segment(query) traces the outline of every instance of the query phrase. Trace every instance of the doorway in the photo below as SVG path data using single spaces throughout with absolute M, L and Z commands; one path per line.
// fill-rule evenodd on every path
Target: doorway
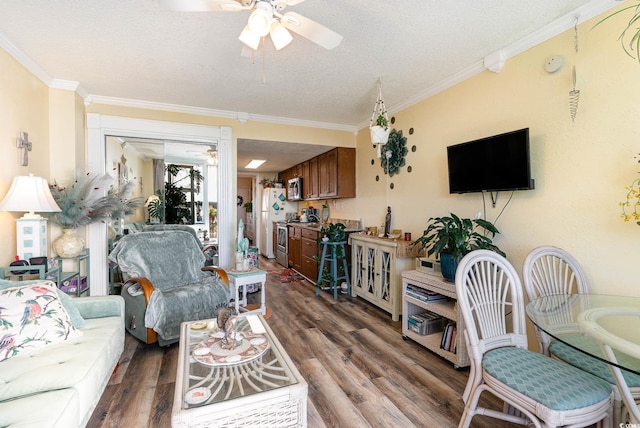
M 232 136 L 230 127 L 208 126 L 111 116 L 89 113 L 87 117 L 88 145 L 88 172 L 102 174 L 106 173 L 106 136 L 125 136 L 205 144 L 217 146 L 218 166 L 217 184 L 219 201 L 217 209 L 219 260 L 221 266 L 231 265 L 232 241 L 235 219 L 235 207 L 232 201 L 233 187 L 232 177 L 236 177 L 232 170 Z M 101 223 L 94 223 L 89 226 L 88 234 L 89 246 L 91 250 L 90 270 L 92 281 L 90 295 L 108 295 L 107 226 Z

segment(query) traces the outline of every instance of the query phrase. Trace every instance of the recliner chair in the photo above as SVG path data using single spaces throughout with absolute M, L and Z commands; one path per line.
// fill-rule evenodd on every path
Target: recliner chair
M 188 225 L 178 224 L 153 224 L 151 225 L 146 225 L 142 230 L 143 232 L 152 231 L 160 231 L 181 230 L 192 234 L 197 241 L 206 258 L 205 265 L 210 266 L 218 266 L 218 249 L 217 245 L 205 245 L 201 242 L 195 229 Z
M 179 340 L 180 324 L 185 321 L 214 318 L 218 308 L 229 305 L 228 277 L 223 269 L 211 266 L 205 267 L 205 257 L 196 238 L 188 232 L 176 230 L 155 231 L 126 235 L 120 239 L 110 254 L 109 259 L 117 264 L 122 272 L 125 280 L 121 294 L 125 301 L 125 326 L 128 332 L 147 344 L 157 342 L 163 347 Z

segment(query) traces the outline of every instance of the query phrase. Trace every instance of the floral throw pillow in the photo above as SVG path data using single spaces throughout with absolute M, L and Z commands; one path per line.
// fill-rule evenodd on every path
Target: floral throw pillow
M 49 281 L 39 283 L 9 288 L 0 291 L 0 362 L 24 352 L 28 352 L 34 349 L 80 336 L 82 332 L 74 327 L 69 316 L 59 300 L 54 284 Z

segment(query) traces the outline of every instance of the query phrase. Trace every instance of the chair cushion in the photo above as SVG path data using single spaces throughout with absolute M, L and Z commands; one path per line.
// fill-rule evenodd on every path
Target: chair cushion
M 555 411 L 563 411 L 583 408 L 605 400 L 612 393 L 610 384 L 594 376 L 574 367 L 552 359 L 544 355 L 521 348 L 506 347 L 492 350 L 484 354 L 482 364 L 484 371 L 513 389 Z
M 604 361 L 599 360 L 573 348 L 565 343 L 556 340 L 550 343 L 549 350 L 550 354 L 561 360 L 566 362 L 571 365 L 594 375 L 606 381 L 611 384 L 615 383 L 608 364 Z M 605 359 L 599 344 L 591 336 L 577 335 L 576 336 L 564 337 L 563 339 L 577 347 L 587 350 L 591 353 Z M 640 371 L 640 361 L 620 352 L 615 352 L 616 358 L 626 366 L 635 366 Z M 625 370 L 621 370 L 628 387 L 640 387 L 640 376 Z

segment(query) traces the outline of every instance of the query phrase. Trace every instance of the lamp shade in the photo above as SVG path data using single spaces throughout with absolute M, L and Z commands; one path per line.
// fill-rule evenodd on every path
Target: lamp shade
M 250 16 L 248 20 L 248 27 L 256 34 L 261 37 L 265 36 L 269 33 L 273 16 L 273 10 L 271 5 L 268 2 L 264 1 L 262 2 L 258 2 L 255 9 Z
M 274 20 L 271 26 L 270 33 L 271 39 L 276 49 L 279 50 L 287 46 L 293 39 L 291 35 L 287 29 L 278 21 Z
M 59 212 L 61 210 L 51 195 L 47 181 L 43 178 L 31 175 L 27 176 L 15 176 L 8 192 L 0 204 L 0 211 L 29 212 L 29 213 L 40 212 Z
M 257 51 L 261 39 L 259 35 L 255 34 L 247 24 L 239 36 L 239 40 L 252 49 Z

